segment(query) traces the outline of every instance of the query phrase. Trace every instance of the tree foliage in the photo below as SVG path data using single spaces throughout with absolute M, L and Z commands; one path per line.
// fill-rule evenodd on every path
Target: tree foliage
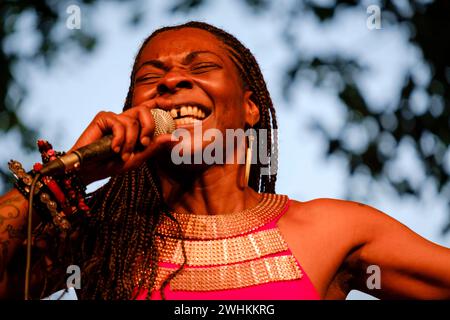
M 35 150 L 35 143 L 38 130 L 24 123 L 19 115 L 21 107 L 27 95 L 27 88 L 20 80 L 14 71 L 22 62 L 41 63 L 50 68 L 57 55 L 63 52 L 67 47 L 75 47 L 86 53 L 92 52 L 100 39 L 94 28 L 82 28 L 65 32 L 62 27 L 68 16 L 67 8 L 75 2 L 67 0 L 44 0 L 28 1 L 2 0 L 0 4 L 0 63 L 2 71 L 0 75 L 0 132 L 5 133 L 16 130 L 21 138 L 21 146 L 28 151 Z M 24 51 L 15 46 L 11 46 L 11 41 L 19 32 L 21 19 L 27 15 L 32 16 L 34 32 L 28 31 L 27 37 L 37 39 L 37 43 L 32 49 Z M 82 0 L 75 3 L 83 9 L 83 17 L 89 17 L 100 0 Z M 130 24 L 139 24 L 140 18 L 137 0 L 128 3 L 130 13 Z M 5 181 L 9 180 L 9 173 L 3 163 L 0 167 L 0 177 Z
M 347 161 L 350 175 L 365 171 L 373 180 L 386 182 L 401 195 L 420 196 L 424 184 L 412 184 L 408 176 L 400 178 L 390 173 L 389 167 L 398 157 L 398 146 L 405 140 L 412 145 L 424 171 L 424 176 L 434 180 L 438 193 L 449 199 L 448 204 L 450 214 L 450 129 L 450 93 L 448 89 L 450 82 L 450 1 L 378 1 L 384 25 L 405 26 L 409 31 L 409 43 L 422 53 L 424 63 L 431 71 L 430 81 L 425 84 L 415 78 L 412 70 L 408 70 L 404 76 L 398 100 L 393 105 L 387 105 L 381 110 L 369 103 L 357 81 L 359 75 L 366 71 L 363 63 L 354 57 L 336 55 L 305 57 L 295 38 L 295 28 L 291 27 L 298 20 L 311 13 L 322 23 L 332 22 L 341 11 L 358 9 L 364 12 L 369 4 L 367 1 L 347 0 L 328 1 L 329 5 L 317 4 L 325 1 L 301 0 L 284 2 L 286 15 L 278 17 L 286 23 L 281 36 L 292 51 L 292 61 L 285 71 L 285 81 L 282 85 L 285 96 L 289 100 L 290 93 L 299 79 L 306 78 L 320 88 L 330 75 L 335 80 L 338 98 L 346 108 L 346 124 L 337 136 L 327 132 L 320 122 L 314 123 L 313 128 L 325 136 L 328 145 L 327 156 L 336 155 L 344 157 Z M 347 142 L 349 129 L 357 127 L 370 137 L 363 148 L 352 148 Z M 281 3 L 262 0 L 242 0 L 258 14 L 272 9 Z M 174 11 L 188 12 L 206 3 L 208 0 L 181 0 L 173 7 Z M 414 95 L 420 92 L 425 93 L 427 97 L 427 107 L 423 110 L 414 109 Z M 443 231 L 447 233 L 450 229 L 450 219 Z
M 334 55 L 306 57 L 295 40 L 292 24 L 306 15 L 313 15 L 322 23 L 332 22 L 341 11 L 358 9 L 366 11 L 367 1 L 348 0 L 328 1 L 329 5 L 323 5 L 324 1 L 300 0 L 273 2 L 266 0 L 240 0 L 256 14 L 266 13 L 282 2 L 285 7 L 281 12 L 285 26 L 280 36 L 292 50 L 292 59 L 285 71 L 285 82 L 281 84 L 287 100 L 292 89 L 300 79 L 309 79 L 318 87 L 323 86 L 326 79 L 331 75 L 335 79 L 337 96 L 346 109 L 346 124 L 338 135 L 329 133 L 318 121 L 313 127 L 327 139 L 327 156 L 338 155 L 346 159 L 351 176 L 363 171 L 369 174 L 374 181 L 385 181 L 401 195 L 420 197 L 422 184 L 412 184 L 407 177 L 399 179 L 389 172 L 389 165 L 398 158 L 398 145 L 407 140 L 414 148 L 426 177 L 434 180 L 438 192 L 450 200 L 450 150 L 450 94 L 448 88 L 450 81 L 449 59 L 450 55 L 450 1 L 379 1 L 383 22 L 388 25 L 405 26 L 409 31 L 409 43 L 421 52 L 425 64 L 431 71 L 430 80 L 426 83 L 417 80 L 411 69 L 405 73 L 398 100 L 393 105 L 387 105 L 381 109 L 371 105 L 357 81 L 359 75 L 366 71 L 363 63 L 353 56 Z M 3 1 L 0 5 L 0 40 L 2 44 L 0 59 L 2 70 L 0 81 L 0 131 L 7 132 L 17 128 L 21 134 L 23 147 L 30 148 L 36 131 L 22 123 L 17 114 L 27 90 L 17 80 L 13 71 L 15 65 L 25 60 L 40 59 L 50 66 L 54 56 L 67 45 L 74 44 L 88 52 L 95 48 L 98 38 L 90 29 L 83 29 L 58 39 L 53 31 L 65 10 L 60 9 L 69 5 L 69 1 L 40 0 L 36 1 Z M 39 34 L 40 42 L 35 51 L 29 56 L 5 50 L 7 38 L 14 34 L 18 19 L 26 12 L 33 12 L 36 17 L 36 30 Z M 175 0 L 169 11 L 174 14 L 181 13 L 190 13 L 212 0 Z M 368 133 L 369 138 L 364 147 L 355 149 L 347 143 L 349 128 L 356 128 Z M 427 107 L 421 110 L 414 109 L 414 96 L 417 92 L 426 93 Z M 98 1 L 82 0 L 84 10 L 90 10 Z M 443 230 L 450 231 L 450 222 Z M 133 17 L 135 22 L 139 20 L 138 14 Z M 0 174 L 5 174 L 4 169 L 0 169 Z

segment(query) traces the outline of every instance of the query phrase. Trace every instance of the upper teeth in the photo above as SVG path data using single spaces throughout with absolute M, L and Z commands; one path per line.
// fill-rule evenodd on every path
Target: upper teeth
M 180 117 L 191 116 L 192 116 L 199 119 L 204 119 L 205 117 L 205 112 L 200 109 L 196 106 L 191 106 L 185 105 L 187 106 L 178 106 L 175 108 L 171 109 L 170 113 L 173 119 Z

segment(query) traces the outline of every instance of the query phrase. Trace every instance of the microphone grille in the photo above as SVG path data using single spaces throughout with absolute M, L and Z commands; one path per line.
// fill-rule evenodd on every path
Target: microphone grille
M 156 108 L 150 110 L 154 119 L 155 123 L 154 137 L 155 136 L 159 136 L 157 135 L 172 133 L 175 129 L 175 123 L 170 113 L 161 109 L 156 109 Z

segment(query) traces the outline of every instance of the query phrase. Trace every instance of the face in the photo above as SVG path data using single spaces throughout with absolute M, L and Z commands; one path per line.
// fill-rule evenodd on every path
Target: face
M 145 46 L 137 63 L 137 70 L 134 81 L 133 106 L 153 100 L 159 108 L 170 112 L 175 121 L 178 128 L 185 128 L 193 134 L 194 126 L 201 126 L 203 131 L 213 128 L 217 129 L 224 133 L 227 128 L 236 129 L 254 125 L 259 119 L 258 107 L 250 100 L 251 92 L 244 90 L 242 81 L 225 45 L 213 35 L 206 31 L 194 28 L 184 28 L 177 30 L 163 32 L 156 36 Z M 209 142 L 205 142 L 201 146 L 202 150 Z

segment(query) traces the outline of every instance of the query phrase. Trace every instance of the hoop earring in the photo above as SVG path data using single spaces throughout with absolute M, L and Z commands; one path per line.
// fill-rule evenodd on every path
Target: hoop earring
M 252 134 L 251 133 L 248 137 L 249 143 L 246 154 L 245 167 L 245 186 L 248 186 L 248 184 L 250 173 L 251 165 L 252 161 L 253 147 L 254 135 Z

